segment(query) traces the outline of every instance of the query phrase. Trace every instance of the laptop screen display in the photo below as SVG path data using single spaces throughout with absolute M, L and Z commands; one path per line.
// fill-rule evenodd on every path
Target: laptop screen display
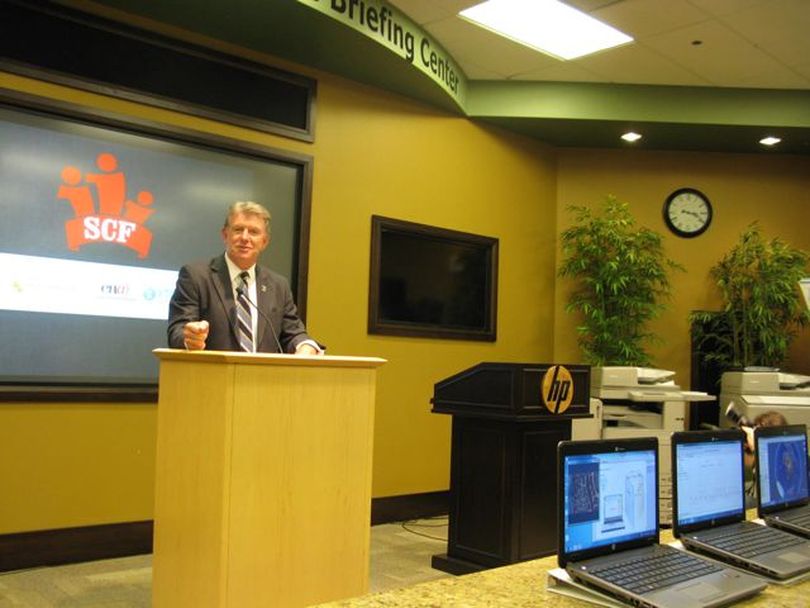
M 733 516 L 740 516 L 744 515 L 743 456 L 741 441 L 730 441 L 703 441 L 677 444 L 675 447 L 677 496 L 677 514 L 679 526 L 687 526 L 691 524 Z
M 766 508 L 772 506 L 807 499 L 808 495 L 807 462 L 807 449 L 806 436 L 803 432 L 798 435 L 765 436 L 758 437 L 759 464 L 758 479 L 758 490 L 760 494 L 761 506 Z
M 566 553 L 584 551 L 597 547 L 648 537 L 657 532 L 656 461 L 655 449 L 619 452 L 565 455 L 563 465 L 563 501 L 564 549 Z

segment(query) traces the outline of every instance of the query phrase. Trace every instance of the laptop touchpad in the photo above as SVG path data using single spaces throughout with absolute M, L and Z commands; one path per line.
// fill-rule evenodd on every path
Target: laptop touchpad
M 708 600 L 720 594 L 721 590 L 714 586 L 707 583 L 698 583 L 678 590 L 690 598 L 698 600 Z
M 778 555 L 779 559 L 792 563 L 801 563 L 807 561 L 807 556 L 794 552 L 788 552 Z

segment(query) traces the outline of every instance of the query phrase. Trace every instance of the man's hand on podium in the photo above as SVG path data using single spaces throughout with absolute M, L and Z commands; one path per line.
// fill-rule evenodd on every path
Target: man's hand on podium
M 294 355 L 316 355 L 323 354 L 323 351 L 318 350 L 315 346 L 307 342 L 303 342 L 297 346 Z
M 183 329 L 184 343 L 187 350 L 201 350 L 205 348 L 205 344 L 209 331 L 209 322 L 204 320 L 203 321 L 189 322 L 185 324 Z

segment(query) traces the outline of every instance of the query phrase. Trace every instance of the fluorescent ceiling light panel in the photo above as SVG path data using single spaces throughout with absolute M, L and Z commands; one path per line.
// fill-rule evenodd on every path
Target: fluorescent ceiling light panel
M 482 27 L 553 56 L 566 60 L 584 56 L 605 49 L 631 42 L 631 37 L 557 0 L 488 0 L 460 12 L 460 16 Z

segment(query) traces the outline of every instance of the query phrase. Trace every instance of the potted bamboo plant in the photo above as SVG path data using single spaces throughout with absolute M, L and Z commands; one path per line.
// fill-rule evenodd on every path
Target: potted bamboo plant
M 802 299 L 799 282 L 807 273 L 808 253 L 791 246 L 777 237 L 768 241 L 763 236 L 759 225 L 755 221 L 742 233 L 738 242 L 710 271 L 722 296 L 723 308 L 719 311 L 698 311 L 690 316 L 697 348 L 704 361 L 724 370 L 743 369 L 754 366 L 777 368 L 784 363 L 791 343 L 801 328 L 810 323 L 810 315 Z
M 557 274 L 575 281 L 565 311 L 580 314 L 581 322 L 577 327 L 578 342 L 588 363 L 595 366 L 648 366 L 651 359 L 644 346 L 655 338 L 647 328 L 648 322 L 659 315 L 665 306 L 662 302 L 670 293 L 669 271 L 682 268 L 664 254 L 661 235 L 650 229 L 637 226 L 627 204 L 609 195 L 597 212 L 583 206 L 570 206 L 568 211 L 574 214 L 575 224 L 561 233 L 563 260 Z

